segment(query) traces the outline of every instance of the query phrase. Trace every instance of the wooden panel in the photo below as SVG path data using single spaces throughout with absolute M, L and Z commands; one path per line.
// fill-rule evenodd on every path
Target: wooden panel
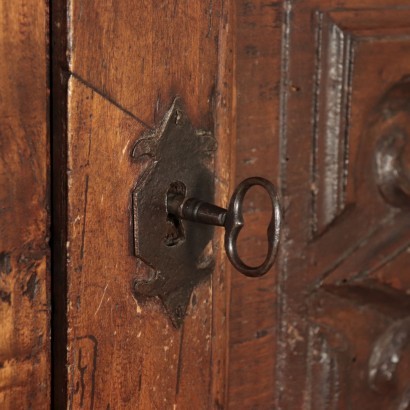
M 1 88 L 0 107 L 0 301 L 0 403 L 1 409 L 48 408 L 50 396 L 50 335 L 49 316 L 50 312 L 49 289 L 49 220 L 48 173 L 49 159 L 47 98 L 47 1 L 26 0 L 14 2 L 0 1 L 0 84 Z
M 408 340 L 409 299 L 405 280 L 409 273 L 409 185 L 408 166 L 410 75 L 410 10 L 394 1 L 375 2 L 367 1 L 311 1 L 294 5 L 286 4 L 287 12 L 284 45 L 283 102 L 282 109 L 284 154 L 281 180 L 287 205 L 285 218 L 287 226 L 282 244 L 280 284 L 280 319 L 278 363 L 277 407 L 316 409 L 341 408 L 407 408 L 409 394 L 408 375 L 410 363 L 408 353 L 399 340 Z M 297 86 L 297 93 L 291 88 L 291 84 Z
M 237 2 L 236 60 L 237 72 L 237 144 L 236 183 L 250 176 L 263 176 L 276 183 L 278 174 L 279 142 L 278 134 L 281 28 L 282 1 L 242 0 Z M 274 269 L 264 277 L 255 279 L 233 273 L 232 280 L 230 326 L 230 350 L 229 403 L 231 408 L 247 408 L 269 409 L 274 407 L 275 383 L 276 320 L 276 273 Z M 247 198 L 245 206 L 245 227 L 240 237 L 240 251 L 249 264 L 255 264 L 262 262 L 266 249 L 266 228 L 270 215 L 270 202 L 263 192 L 254 188 Z
M 70 30 L 67 40 L 67 61 L 58 63 L 68 70 L 66 118 L 67 135 L 63 123 L 60 128 L 60 136 L 68 148 L 67 159 L 64 152 L 55 153 L 60 162 L 60 175 L 66 175 L 67 208 L 59 221 L 67 231 L 61 242 L 59 262 L 66 276 L 67 289 L 57 289 L 66 299 L 66 333 L 68 353 L 58 352 L 60 367 L 67 365 L 68 374 L 58 376 L 56 403 L 61 406 L 99 408 L 221 408 L 225 407 L 227 347 L 227 293 L 229 289 L 229 274 L 223 254 L 221 231 L 214 242 L 218 267 L 212 277 L 194 290 L 184 324 L 178 331 L 173 327 L 158 300 L 136 300 L 132 294 L 132 280 L 148 274 L 148 268 L 133 255 L 131 216 L 131 192 L 145 165 L 133 162 L 130 155 L 133 145 L 143 132 L 156 126 L 176 95 L 180 96 L 196 128 L 215 130 L 219 146 L 216 160 L 217 202 L 226 203 L 231 179 L 231 142 L 234 134 L 232 85 L 233 71 L 231 33 L 233 15 L 230 2 L 156 2 L 92 0 L 87 2 L 72 1 L 69 11 Z M 56 12 L 61 24 L 55 30 L 62 26 L 66 18 L 63 5 Z

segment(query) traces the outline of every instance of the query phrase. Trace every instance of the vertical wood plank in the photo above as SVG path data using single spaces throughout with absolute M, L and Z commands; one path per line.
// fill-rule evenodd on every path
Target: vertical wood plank
M 236 104 L 237 100 L 236 89 L 236 45 L 235 41 L 236 35 L 236 1 L 225 1 L 223 5 L 220 30 L 218 66 L 218 77 L 215 112 L 215 133 L 218 139 L 218 149 L 216 155 L 215 171 L 216 179 L 216 187 L 215 204 L 226 204 L 235 185 L 236 135 Z M 216 256 L 217 266 L 212 278 L 213 306 L 212 351 L 211 361 L 212 373 L 211 408 L 223 409 L 229 407 L 228 395 L 229 381 L 229 331 L 231 279 L 232 268 L 226 257 L 224 246 L 224 230 L 220 230 L 215 237 L 215 247 L 218 251 Z
M 0 1 L 0 84 L 1 88 L 0 105 L 0 328 L 0 409 L 49 408 L 50 392 L 50 332 L 49 321 L 50 311 L 49 288 L 49 191 L 48 92 L 47 62 L 48 44 L 48 6 L 46 1 L 21 0 L 13 2 Z
M 215 131 L 219 146 L 215 169 L 217 200 L 225 204 L 230 187 L 231 143 L 234 133 L 232 113 L 232 44 L 232 1 L 166 1 L 162 2 L 93 0 L 86 2 L 73 0 L 65 11 L 63 1 L 56 11 L 55 30 L 66 34 L 66 49 L 57 54 L 63 59 L 55 62 L 55 80 L 66 101 L 59 127 L 61 147 L 54 152 L 59 162 L 55 173 L 64 179 L 55 183 L 62 186 L 60 225 L 61 229 L 58 264 L 63 284 L 55 293 L 61 295 L 60 311 L 65 332 L 58 337 L 67 339 L 67 353 L 55 352 L 60 369 L 67 364 L 67 374 L 61 374 L 56 385 L 57 403 L 73 408 L 190 408 L 225 408 L 229 277 L 219 235 L 214 244 L 217 267 L 213 277 L 203 282 L 194 291 L 182 329 L 175 330 L 158 300 L 135 300 L 131 290 L 132 279 L 148 274 L 147 268 L 133 256 L 131 216 L 131 192 L 146 164 L 134 163 L 131 158 L 132 145 L 145 131 L 156 126 L 176 95 L 180 96 L 196 127 Z M 62 30 L 68 18 L 70 26 Z
M 236 60 L 237 112 L 236 169 L 236 184 L 248 177 L 258 175 L 277 183 L 278 177 L 279 139 L 278 133 L 279 125 L 281 21 L 282 1 L 242 0 L 237 2 Z M 229 402 L 231 408 L 249 408 L 268 409 L 274 407 L 276 332 L 276 264 L 270 273 L 260 278 L 247 278 L 235 272 L 232 277 L 230 316 L 230 349 Z M 249 194 L 244 210 L 245 224 L 240 240 L 242 256 L 252 265 L 256 265 L 263 260 L 266 249 L 266 226 L 269 220 L 270 206 L 269 199 L 256 189 Z

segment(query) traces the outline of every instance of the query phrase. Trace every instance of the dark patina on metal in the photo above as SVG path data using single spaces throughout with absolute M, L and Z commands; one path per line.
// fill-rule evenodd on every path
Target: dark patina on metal
M 133 158 L 149 156 L 152 162 L 140 179 L 133 193 L 133 206 L 135 255 L 151 267 L 153 273 L 149 280 L 135 280 L 133 289 L 137 295 L 150 296 L 158 296 L 162 301 L 174 325 L 178 328 L 183 321 L 192 290 L 200 281 L 212 272 L 214 265 L 211 242 L 213 234 L 213 226 L 225 227 L 225 249 L 229 259 L 235 268 L 244 275 L 252 277 L 262 276 L 270 269 L 274 262 L 278 247 L 281 224 L 281 213 L 278 196 L 272 183 L 262 177 L 254 177 L 246 179 L 239 184 L 233 194 L 227 210 L 211 203 L 214 195 L 214 182 L 211 170 L 213 152 L 216 147 L 216 142 L 210 133 L 194 129 L 182 107 L 180 102 L 177 98 L 157 130 L 139 139 L 133 150 Z M 237 250 L 237 240 L 244 223 L 242 212 L 243 202 L 247 191 L 255 185 L 262 186 L 269 195 L 272 206 L 272 215 L 267 230 L 268 251 L 263 263 L 256 267 L 249 266 L 241 260 Z
M 241 273 L 250 277 L 258 277 L 266 274 L 273 264 L 276 257 L 279 241 L 281 225 L 281 211 L 278 197 L 275 188 L 271 182 L 261 177 L 252 177 L 244 180 L 237 187 L 231 198 L 228 209 L 221 208 L 217 206 L 195 198 L 190 198 L 186 199 L 182 194 L 174 195 L 169 195 L 167 199 L 167 208 L 168 212 L 181 220 L 187 220 L 209 225 L 223 226 L 225 229 L 225 250 L 230 261 L 235 268 Z M 243 202 L 247 191 L 254 186 L 260 186 L 266 190 L 270 198 L 272 207 L 272 213 L 270 222 L 267 231 L 267 237 L 268 249 L 265 259 L 260 265 L 252 267 L 243 262 L 238 253 L 237 246 L 237 242 L 239 234 L 244 224 L 242 212 Z
M 195 129 L 184 110 L 181 101 L 177 97 L 157 129 L 151 133 L 142 136 L 135 144 L 132 154 L 134 159 L 149 158 L 150 164 L 139 180 L 133 192 L 133 215 L 135 255 L 152 268 L 153 274 L 148 280 L 136 280 L 133 285 L 136 295 L 160 297 L 174 325 L 178 327 L 182 324 L 193 288 L 213 271 L 214 265 L 211 249 L 211 243 L 214 228 L 209 225 L 198 226 L 188 221 L 182 221 L 167 211 L 167 200 L 173 195 L 193 196 L 212 202 L 214 197 L 213 160 L 213 154 L 216 148 L 216 141 L 211 133 Z

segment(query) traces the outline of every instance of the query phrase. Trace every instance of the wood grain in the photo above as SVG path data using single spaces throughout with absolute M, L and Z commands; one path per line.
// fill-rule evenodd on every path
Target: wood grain
M 66 101 L 59 130 L 63 148 L 54 153 L 59 167 L 55 170 L 66 182 L 56 181 L 65 193 L 59 200 L 67 199 L 57 223 L 61 225 L 59 269 L 67 286 L 55 290 L 63 302 L 61 308 L 65 332 L 59 338 L 67 340 L 67 354 L 56 352 L 57 365 L 68 370 L 56 383 L 55 403 L 72 408 L 198 408 L 224 408 L 226 399 L 227 333 L 227 295 L 229 291 L 229 277 L 219 235 L 214 245 L 218 265 L 213 277 L 194 289 L 185 322 L 180 331 L 174 328 L 157 300 L 138 301 L 132 296 L 131 285 L 134 278 L 148 274 L 146 267 L 134 257 L 131 235 L 131 192 L 145 165 L 131 161 L 132 146 L 145 130 L 156 126 L 176 95 L 181 97 L 195 127 L 215 130 L 219 146 L 216 164 L 217 200 L 226 203 L 231 177 L 231 143 L 235 131 L 232 118 L 233 90 L 232 1 L 178 2 L 119 1 L 97 0 L 82 2 L 75 0 L 66 11 L 63 1 L 55 11 L 55 31 L 61 30 L 68 13 L 70 23 L 66 39 L 66 50 L 61 50 L 55 64 L 57 85 Z M 66 76 L 69 82 L 58 82 Z
M 409 50 L 410 8 L 397 1 L 311 1 L 297 3 L 286 2 L 284 38 L 281 120 L 282 157 L 281 181 L 285 207 L 286 228 L 284 232 L 279 270 L 279 305 L 276 408 L 281 409 L 295 408 L 314 409 L 339 408 L 387 409 L 408 407 L 408 391 L 409 358 L 397 341 L 397 331 L 406 340 L 408 332 L 409 298 L 405 278 L 409 272 L 409 213 L 381 195 L 376 172 L 376 160 L 381 142 L 386 142 L 399 135 L 406 145 L 409 137 L 408 118 L 408 79 L 410 72 Z M 386 354 L 397 364 L 386 374 Z M 401 165 L 408 170 L 408 154 Z
M 48 50 L 48 10 L 46 1 L 25 0 L 16 2 L 0 1 L 0 82 L 1 86 L 0 109 L 0 303 L 0 408 L 7 409 L 50 408 L 50 352 L 49 245 L 49 182 L 48 99 L 47 56 Z
M 242 0 L 237 2 L 236 61 L 237 108 L 236 175 L 236 184 L 251 176 L 262 176 L 277 184 L 279 151 L 279 114 L 281 23 L 282 1 Z M 265 276 L 257 279 L 244 277 L 236 272 L 232 273 L 232 281 L 230 315 L 230 349 L 229 402 L 230 408 L 247 408 L 268 409 L 273 408 L 274 404 L 276 333 L 276 274 L 275 268 Z M 240 238 L 242 256 L 254 266 L 263 260 L 266 250 L 266 227 L 270 217 L 270 205 L 269 200 L 262 191 L 253 188 L 247 197 L 245 209 L 245 226 Z

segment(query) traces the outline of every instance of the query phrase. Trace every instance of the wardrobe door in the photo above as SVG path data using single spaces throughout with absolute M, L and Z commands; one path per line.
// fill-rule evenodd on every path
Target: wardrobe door
M 194 127 L 212 132 L 218 145 L 211 173 L 215 182 L 215 203 L 226 205 L 230 188 L 233 130 L 233 49 L 232 45 L 233 15 L 231 1 L 208 1 L 74 0 L 68 3 L 55 1 L 52 8 L 54 132 L 54 202 L 56 206 L 54 225 L 56 238 L 54 273 L 54 368 L 55 408 L 153 409 L 192 408 L 199 409 L 222 408 L 225 404 L 227 340 L 227 294 L 229 287 L 229 269 L 223 247 L 223 230 L 215 231 L 213 243 L 214 272 L 193 289 L 182 325 L 176 328 L 159 298 L 140 298 L 133 290 L 134 281 L 150 278 L 150 266 L 135 256 L 133 226 L 148 221 L 149 215 L 133 217 L 132 194 L 150 161 L 136 161 L 131 155 L 136 142 L 160 126 L 162 119 L 178 96 Z M 174 159 L 183 162 L 187 158 L 182 156 Z

